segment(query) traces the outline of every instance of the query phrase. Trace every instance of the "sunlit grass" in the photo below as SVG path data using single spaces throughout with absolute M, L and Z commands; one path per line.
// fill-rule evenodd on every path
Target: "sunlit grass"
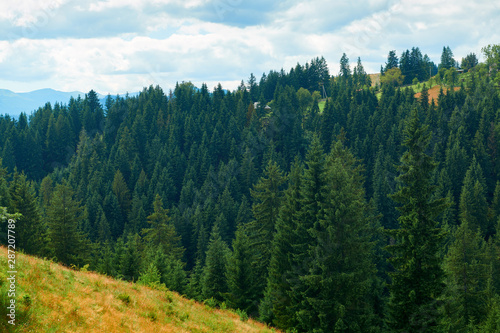
M 253 320 L 242 321 L 239 315 L 234 312 L 210 308 L 203 304 L 182 298 L 176 293 L 166 290 L 157 290 L 127 282 L 115 280 L 96 273 L 75 271 L 48 261 L 28 256 L 17 254 L 16 266 L 18 273 L 18 279 L 16 301 L 16 327 L 0 326 L 0 331 L 25 332 L 199 332 L 270 332 L 275 331 Z M 6 248 L 0 246 L 0 274 L 3 280 L 7 270 Z M 0 288 L 2 293 L 7 290 L 5 282 Z

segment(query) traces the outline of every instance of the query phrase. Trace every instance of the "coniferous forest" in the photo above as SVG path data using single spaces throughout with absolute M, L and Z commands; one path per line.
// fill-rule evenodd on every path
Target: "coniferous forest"
M 167 288 L 211 305 L 237 309 L 286 332 L 500 332 L 500 144 L 499 45 L 483 47 L 486 62 L 479 64 L 475 53 L 457 62 L 448 46 L 444 48 L 440 64 L 436 65 L 417 46 L 398 55 L 392 50 L 381 70 L 380 83 L 372 84 L 359 58 L 351 64 L 345 54 L 340 60 L 340 73 L 331 73 L 324 57 L 290 69 L 264 73 L 259 80 L 252 74 L 234 91 L 181 82 L 168 92 L 158 86 L 145 88 L 138 96 L 109 96 L 102 106 L 94 90 L 65 104 L 47 104 L 30 114 L 22 113 L 17 120 L 7 115 L 0 116 L 0 205 L 8 214 L 21 213 L 16 229 L 17 246 L 26 253 L 54 260 L 75 268 L 84 268 L 128 281 L 166 284 Z M 440 85 L 438 98 L 429 98 L 429 87 Z M 1 243 L 6 243 L 6 223 L 1 223 Z

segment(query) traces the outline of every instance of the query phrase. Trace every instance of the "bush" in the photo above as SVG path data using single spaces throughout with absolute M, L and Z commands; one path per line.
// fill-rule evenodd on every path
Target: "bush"
M 213 308 L 217 307 L 217 299 L 216 301 L 213 297 L 208 299 L 207 299 L 202 303 L 211 308 Z
M 31 296 L 29 294 L 25 294 L 22 299 L 23 304 L 27 307 L 31 306 L 32 302 Z
M 147 270 L 139 276 L 138 283 L 139 284 L 151 287 L 157 287 L 160 283 L 161 275 L 158 269 L 154 263 L 150 263 Z
M 127 305 L 129 305 L 131 301 L 131 299 L 129 295 L 127 294 L 122 294 L 124 293 L 120 294 L 116 297 L 119 299 L 124 303 Z
M 247 321 L 248 321 L 249 318 L 247 313 L 246 312 L 246 311 L 239 309 L 235 310 L 236 314 L 240 316 L 240 320 L 244 322 Z

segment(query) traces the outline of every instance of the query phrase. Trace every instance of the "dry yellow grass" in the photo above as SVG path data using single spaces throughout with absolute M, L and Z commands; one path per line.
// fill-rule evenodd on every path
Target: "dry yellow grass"
M 252 320 L 242 321 L 238 315 L 230 311 L 214 309 L 194 301 L 185 299 L 176 293 L 166 290 L 158 290 L 110 278 L 96 273 L 75 271 L 51 262 L 18 253 L 16 257 L 17 281 L 16 310 L 16 329 L 5 324 L 6 318 L 1 318 L 0 331 L 10 328 L 14 332 L 177 332 L 271 332 L 276 331 Z M 7 251 L 5 247 L 0 247 L 0 276 L 4 282 L 7 270 Z M 6 285 L 0 285 L 3 294 Z M 22 301 L 28 297 L 32 302 Z

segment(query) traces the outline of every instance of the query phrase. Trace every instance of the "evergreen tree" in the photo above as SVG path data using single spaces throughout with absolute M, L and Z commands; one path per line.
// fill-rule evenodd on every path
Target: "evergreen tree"
M 295 314 L 291 307 L 292 301 L 290 295 L 292 284 L 289 279 L 293 277 L 295 272 L 292 271 L 292 262 L 291 258 L 294 254 L 296 247 L 292 246 L 297 242 L 295 238 L 296 226 L 299 222 L 298 215 L 301 209 L 301 190 L 303 166 L 296 160 L 292 166 L 288 179 L 288 187 L 284 194 L 284 198 L 280 210 L 278 219 L 276 223 L 276 232 L 272 243 L 270 264 L 269 262 L 267 286 L 265 292 L 264 299 L 260 308 L 260 314 L 262 319 L 269 322 L 271 321 L 279 328 L 286 329 L 295 325 Z
M 373 308 L 369 301 L 369 294 L 375 275 L 375 268 L 372 255 L 372 247 L 370 231 L 371 217 L 368 205 L 364 198 L 365 194 L 362 185 L 360 170 L 356 168 L 354 157 L 342 146 L 341 142 L 337 142 L 327 162 L 327 180 L 329 185 L 325 200 L 321 205 L 324 212 L 323 217 L 316 222 L 310 232 L 315 241 L 309 246 L 309 254 L 311 261 L 309 272 L 306 276 L 302 277 L 309 288 L 307 301 L 311 304 L 314 314 L 306 327 L 308 331 L 327 332 L 335 331 L 339 327 L 343 327 L 345 331 L 367 331 L 373 327 Z
M 165 270 L 162 275 L 162 280 L 169 289 L 177 292 L 183 294 L 186 289 L 186 272 L 184 269 L 185 264 L 181 260 L 170 255 L 166 257 L 166 263 Z
M 99 263 L 97 267 L 97 271 L 102 274 L 104 274 L 110 276 L 116 276 L 116 273 L 115 268 L 113 264 L 114 254 L 111 246 L 109 242 L 106 242 L 101 244 L 102 254 Z
M 310 296 L 310 286 L 301 277 L 309 274 L 311 262 L 310 251 L 310 247 L 315 244 L 315 240 L 311 232 L 318 221 L 324 218 L 324 212 L 322 207 L 326 200 L 328 190 L 326 158 L 322 147 L 318 137 L 314 136 L 312 142 L 306 157 L 306 168 L 302 177 L 301 200 L 300 210 L 298 213 L 297 224 L 294 231 L 293 252 L 291 255 L 291 269 L 294 274 L 290 277 L 291 293 L 290 291 L 291 303 L 290 310 L 294 312 L 293 316 L 294 326 L 299 327 L 303 330 L 307 330 L 315 315 L 315 311 L 307 300 Z
M 20 213 L 23 216 L 17 221 L 16 238 L 16 245 L 27 253 L 41 255 L 45 253 L 46 233 L 46 227 L 43 222 L 38 209 L 33 185 L 28 182 L 24 174 L 19 174 L 16 170 L 12 183 L 11 181 L 10 195 L 13 211 Z
M 447 275 L 446 302 L 444 308 L 446 317 L 445 322 L 445 326 L 449 332 L 468 332 L 468 326 L 471 321 L 481 322 L 486 314 L 486 308 L 487 300 L 486 295 L 487 269 L 485 251 L 485 244 L 478 230 L 474 231 L 469 227 L 469 223 L 465 220 L 457 229 L 454 236 L 455 240 L 451 246 L 445 260 L 445 267 Z
M 349 62 L 349 60 L 346 54 L 344 52 L 343 54 L 340 61 L 340 69 L 339 76 L 345 80 L 346 83 L 348 81 L 346 80 L 350 77 L 351 73 Z
M 249 314 L 255 314 L 257 310 L 257 305 L 259 298 L 254 282 L 255 278 L 255 273 L 252 268 L 252 264 L 254 260 L 252 248 L 244 226 L 240 225 L 236 232 L 236 236 L 232 244 L 233 250 L 228 260 L 227 273 L 227 278 L 228 292 L 226 298 L 228 305 L 234 308 L 243 310 Z
M 78 201 L 75 201 L 73 189 L 65 182 L 56 186 L 49 206 L 47 210 L 48 220 L 48 234 L 53 251 L 54 256 L 62 263 L 68 266 L 72 264 L 81 265 L 84 258 L 87 254 L 85 246 L 85 237 L 79 228 L 79 223 L 83 218 L 83 208 Z
M 463 184 L 459 205 L 459 212 L 461 221 L 468 221 L 469 224 L 472 230 L 476 230 L 479 228 L 484 236 L 490 236 L 493 232 L 493 226 L 489 225 L 487 216 L 488 210 L 488 205 L 486 199 L 486 191 L 484 178 L 480 167 L 475 158 L 474 158 L 470 167 L 467 171 Z
M 111 240 L 111 231 L 109 223 L 107 220 L 106 216 L 102 210 L 97 222 L 97 229 L 98 241 L 102 243 L 106 242 Z
M 441 57 L 441 62 L 439 66 L 439 69 L 442 68 L 448 69 L 456 66 L 456 62 L 453 58 L 453 53 L 448 45 L 447 47 L 443 47 L 443 49 Z
M 228 254 L 229 256 L 229 250 L 226 243 L 223 242 L 220 236 L 217 226 L 214 226 L 210 238 L 206 255 L 206 260 L 201 279 L 201 291 L 204 299 L 208 299 L 212 298 L 218 302 L 224 302 L 224 295 L 227 291 L 227 281 L 226 277 Z
M 140 275 L 141 253 L 141 240 L 138 234 L 133 235 L 129 233 L 127 241 L 125 244 L 125 248 L 120 260 L 121 277 L 128 281 L 137 281 Z
M 116 170 L 114 178 L 112 184 L 112 190 L 118 200 L 120 207 L 122 216 L 125 217 L 127 216 L 131 205 L 130 192 L 122 174 L 120 170 Z
M 248 224 L 248 229 L 250 240 L 254 253 L 254 260 L 252 264 L 254 273 L 257 278 L 255 282 L 258 294 L 262 295 L 265 287 L 267 276 L 267 268 L 269 264 L 271 243 L 274 235 L 276 221 L 277 221 L 282 198 L 282 191 L 281 187 L 284 182 L 284 177 L 281 171 L 275 162 L 269 161 L 263 177 L 258 182 L 251 191 L 254 202 L 252 208 L 254 220 Z
M 391 296 L 389 306 L 389 324 L 394 330 L 412 332 L 436 330 L 439 320 L 437 300 L 442 293 L 444 287 L 443 280 L 444 276 L 441 266 L 441 260 L 438 255 L 438 250 L 444 234 L 435 219 L 446 207 L 445 199 L 432 199 L 434 187 L 431 183 L 431 175 L 437 164 L 425 153 L 431 139 L 426 126 L 422 126 L 419 120 L 418 112 L 414 109 L 406 125 L 404 132 L 405 137 L 403 143 L 407 150 L 402 156 L 399 168 L 400 174 L 397 179 L 400 184 L 400 188 L 391 198 L 403 206 L 397 207 L 401 214 L 398 220 L 401 228 L 389 230 L 389 235 L 394 238 L 395 244 L 387 247 L 392 254 L 390 261 L 396 270 L 390 274 L 392 281 L 390 286 Z
M 183 249 L 180 244 L 180 238 L 177 234 L 174 225 L 170 222 L 171 220 L 168 214 L 168 210 L 163 208 L 162 198 L 157 194 L 153 203 L 154 209 L 154 213 L 148 216 L 148 221 L 152 227 L 141 230 L 146 241 L 156 246 L 161 246 L 165 252 L 175 258 L 180 259 L 183 253 Z
M 393 68 L 397 68 L 399 63 L 399 61 L 395 50 L 391 50 L 388 55 L 387 61 L 384 70 L 384 72 L 386 72 L 391 69 Z

